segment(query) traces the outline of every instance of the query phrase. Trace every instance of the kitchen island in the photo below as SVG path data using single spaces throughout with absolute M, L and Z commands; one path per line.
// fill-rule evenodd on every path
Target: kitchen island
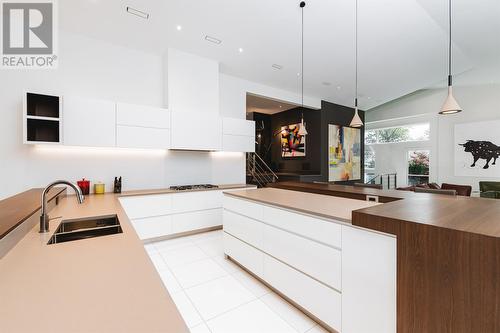
M 390 190 L 381 190 L 329 184 L 309 184 L 293 182 L 275 183 L 275 187 L 299 192 L 318 193 L 335 197 L 355 198 L 361 200 L 376 197 L 385 204 L 354 211 L 352 215 L 352 225 L 392 235 L 397 238 L 397 333 L 430 332 L 461 333 L 478 332 L 500 332 L 500 201 L 491 199 L 450 196 Z
M 362 208 L 379 207 L 380 203 L 270 188 L 225 193 L 224 204 L 224 246 L 225 254 L 330 330 L 338 332 L 357 333 L 361 332 L 384 333 L 396 332 L 396 238 L 392 235 L 356 227 L 351 224 L 352 212 Z

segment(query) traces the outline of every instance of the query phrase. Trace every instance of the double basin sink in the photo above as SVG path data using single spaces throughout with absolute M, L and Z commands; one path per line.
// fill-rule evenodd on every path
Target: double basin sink
M 55 232 L 49 240 L 48 245 L 83 239 L 92 238 L 121 233 L 123 232 L 118 219 L 116 215 L 109 215 L 107 216 L 92 217 L 83 219 L 65 220 L 62 221 Z

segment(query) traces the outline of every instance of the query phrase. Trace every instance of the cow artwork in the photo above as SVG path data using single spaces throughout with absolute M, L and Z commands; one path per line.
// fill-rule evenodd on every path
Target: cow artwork
M 475 168 L 477 160 L 482 159 L 486 160 L 486 164 L 483 167 L 483 169 L 487 169 L 490 167 L 490 163 L 493 159 L 492 165 L 496 165 L 496 161 L 500 156 L 500 147 L 496 145 L 489 141 L 483 141 L 467 140 L 467 142 L 459 145 L 464 147 L 464 151 L 472 154 L 473 158 L 473 164 L 470 166 Z

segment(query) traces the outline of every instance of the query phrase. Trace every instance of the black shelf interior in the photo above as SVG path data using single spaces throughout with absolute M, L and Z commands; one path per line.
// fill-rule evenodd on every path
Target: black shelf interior
M 43 95 L 31 93 L 27 93 L 27 115 L 32 116 L 38 116 L 55 118 L 59 118 L 59 97 L 55 96 Z
M 33 142 L 50 142 L 59 143 L 59 122 L 57 121 L 46 120 L 34 119 L 27 119 L 27 140 Z

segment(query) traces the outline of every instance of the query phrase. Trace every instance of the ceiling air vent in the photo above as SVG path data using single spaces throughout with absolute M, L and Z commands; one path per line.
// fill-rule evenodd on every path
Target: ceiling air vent
M 222 42 L 222 41 L 214 37 L 213 37 L 207 35 L 205 36 L 205 40 L 206 40 L 213 43 L 217 44 L 221 44 Z
M 130 14 L 140 17 L 144 19 L 148 19 L 149 17 L 149 13 L 144 12 L 133 8 L 128 6 L 126 7 L 126 11 Z

